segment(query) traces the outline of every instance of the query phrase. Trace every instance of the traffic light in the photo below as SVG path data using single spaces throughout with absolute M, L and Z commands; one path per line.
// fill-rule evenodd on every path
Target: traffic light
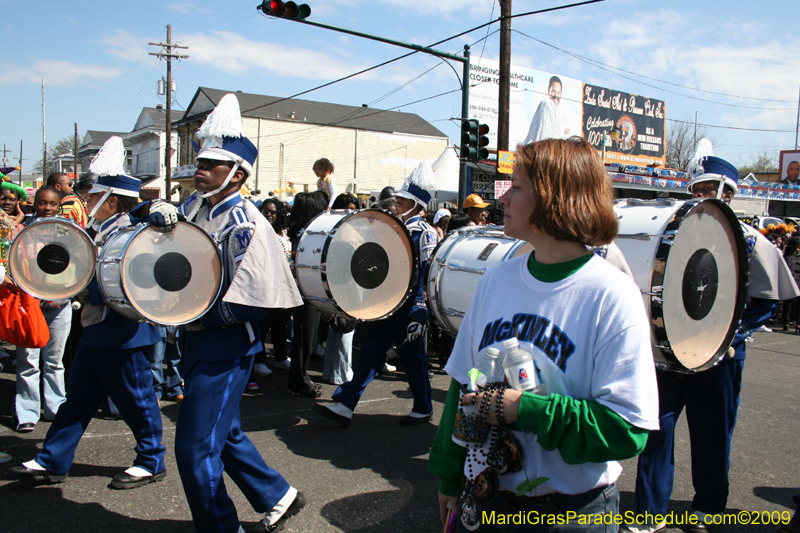
M 258 8 L 266 15 L 276 17 L 301 21 L 310 16 L 310 7 L 306 4 L 299 5 L 293 1 L 284 2 L 281 0 L 264 0 Z
M 478 159 L 479 125 L 478 121 L 473 119 L 462 119 L 461 132 L 461 158 L 470 161 L 470 160 L 474 161 Z
M 488 159 L 489 153 L 488 147 L 486 148 L 489 144 L 489 140 L 487 136 L 489 132 L 489 126 L 485 124 L 480 124 L 478 130 L 478 160 L 484 160 Z

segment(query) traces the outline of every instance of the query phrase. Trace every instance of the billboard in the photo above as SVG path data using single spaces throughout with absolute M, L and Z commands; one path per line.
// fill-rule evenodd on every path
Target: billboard
M 602 150 L 604 134 L 615 126 L 620 129 L 620 139 L 611 141 L 606 147 L 606 163 L 617 163 L 641 166 L 663 166 L 665 162 L 665 138 L 666 106 L 665 102 L 633 94 L 585 84 L 583 90 L 583 125 L 582 134 L 585 139 L 599 150 Z
M 583 83 L 578 80 L 528 68 L 511 65 L 510 80 L 509 129 L 509 149 L 514 150 L 517 144 L 522 143 L 528 135 L 533 118 L 545 100 L 550 99 L 555 106 L 560 134 L 565 137 L 573 135 L 581 135 L 582 105 L 582 97 Z M 489 149 L 497 149 L 498 106 L 499 96 L 499 62 L 484 58 L 476 59 L 470 66 L 470 88 L 469 117 L 489 126 Z

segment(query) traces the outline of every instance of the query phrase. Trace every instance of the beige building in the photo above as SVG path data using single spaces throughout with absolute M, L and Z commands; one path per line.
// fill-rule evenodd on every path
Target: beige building
M 313 162 L 322 157 L 330 159 L 335 167 L 334 176 L 338 191 L 365 194 L 389 185 L 399 186 L 418 163 L 425 160 L 433 163 L 449 144 L 446 135 L 415 114 L 294 99 L 289 99 L 236 92 L 242 113 L 245 133 L 258 148 L 259 157 L 247 186 L 257 197 L 266 198 L 270 192 L 282 198 L 292 195 L 285 190 L 316 191 L 316 177 L 312 171 Z M 200 87 L 181 120 L 172 123 L 179 133 L 181 165 L 193 165 L 197 150 L 197 140 L 193 137 L 205 118 L 228 91 Z M 175 178 L 182 186 L 182 198 L 192 189 L 191 176 Z

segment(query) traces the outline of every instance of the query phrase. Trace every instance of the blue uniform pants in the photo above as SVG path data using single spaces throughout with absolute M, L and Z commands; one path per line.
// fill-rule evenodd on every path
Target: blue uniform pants
M 744 361 L 726 359 L 711 369 L 690 375 L 657 370 L 660 430 L 649 432 L 647 444 L 638 461 L 635 499 L 638 513 L 663 514 L 667 512 L 673 486 L 674 468 L 674 433 L 678 418 L 685 406 L 690 439 L 692 476 L 695 493 L 691 509 L 709 514 L 722 513 L 726 508 L 729 484 L 728 477 L 732 434 L 736 422 Z
M 36 456 L 36 462 L 48 470 L 57 474 L 67 474 L 74 459 L 75 450 L 91 419 L 107 396 L 114 401 L 123 419 L 131 430 L 136 440 L 134 465 L 154 474 L 165 470 L 164 458 L 165 448 L 162 443 L 162 421 L 153 387 L 153 380 L 149 362 L 143 350 L 148 347 L 120 350 L 97 350 L 88 348 L 81 344 L 78 348 L 70 372 L 65 403 L 61 405 L 46 436 L 42 451 Z
M 367 324 L 361 347 L 358 364 L 354 372 L 352 380 L 339 386 L 332 398 L 352 410 L 355 409 L 365 389 L 385 363 L 387 350 L 405 341 L 407 327 L 411 320 L 405 313 L 400 312 L 383 320 Z M 424 340 L 421 335 L 416 340 L 403 344 L 398 350 L 414 400 L 412 411 L 424 415 L 432 412 L 431 386 L 428 374 L 427 359 L 424 347 Z
M 286 495 L 290 486 L 279 473 L 267 466 L 256 448 L 241 429 L 239 403 L 250 373 L 253 357 L 245 356 L 237 359 L 209 362 L 196 360 L 186 361 L 185 398 L 181 405 L 177 422 L 175 450 L 177 464 L 197 532 L 232 533 L 239 530 L 239 522 L 235 507 L 226 490 L 222 471 L 227 473 L 249 501 L 256 512 L 267 513 Z

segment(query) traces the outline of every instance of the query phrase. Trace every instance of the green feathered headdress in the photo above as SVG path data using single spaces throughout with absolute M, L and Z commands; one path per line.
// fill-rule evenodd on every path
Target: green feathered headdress
M 17 195 L 19 200 L 27 201 L 28 197 L 26 190 L 22 187 L 16 184 L 9 182 L 4 181 L 1 185 L 3 190 L 9 190 L 13 192 Z

